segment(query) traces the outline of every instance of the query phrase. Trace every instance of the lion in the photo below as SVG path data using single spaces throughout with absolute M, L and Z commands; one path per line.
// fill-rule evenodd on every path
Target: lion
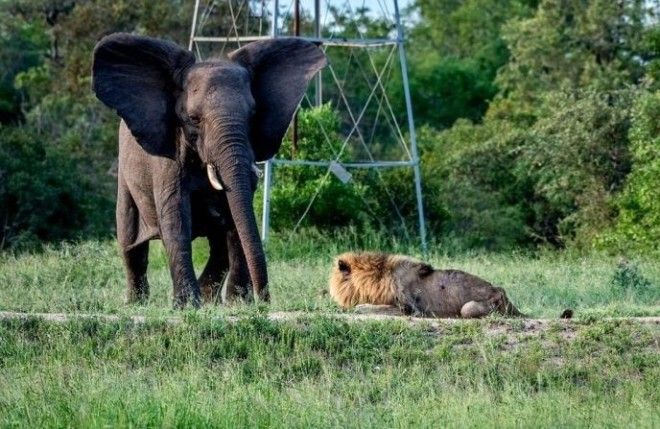
M 431 265 L 407 256 L 370 252 L 349 252 L 338 256 L 334 262 L 329 281 L 329 290 L 331 297 L 344 309 L 367 304 L 373 310 L 380 313 L 393 314 L 393 309 L 398 309 L 400 313 L 420 317 L 453 318 L 480 318 L 495 313 L 511 317 L 527 317 L 510 302 L 504 290 L 474 275 L 454 269 L 440 270 L 434 269 Z M 562 318 L 571 318 L 572 310 L 567 310 L 562 314 Z

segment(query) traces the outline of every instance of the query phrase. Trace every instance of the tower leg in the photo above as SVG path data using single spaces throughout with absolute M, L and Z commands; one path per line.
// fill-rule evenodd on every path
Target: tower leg
M 393 0 L 394 4 L 396 27 L 397 25 L 397 44 L 401 68 L 407 114 L 411 148 L 411 154 L 413 158 L 414 166 L 415 188 L 418 210 L 420 239 L 423 253 L 427 253 L 426 229 L 421 186 L 421 178 L 420 163 L 417 146 L 410 91 L 406 58 L 405 54 L 403 29 L 401 24 L 398 0 Z
M 270 204 L 272 184 L 272 171 L 274 166 L 272 160 L 266 160 L 264 167 L 264 185 L 263 198 L 262 221 L 262 240 L 264 243 L 267 242 L 269 231 Z
M 193 15 L 193 19 L 191 28 L 191 32 L 188 49 L 192 51 L 196 30 L 197 22 L 197 16 L 198 16 L 200 0 L 196 0 L 195 3 Z

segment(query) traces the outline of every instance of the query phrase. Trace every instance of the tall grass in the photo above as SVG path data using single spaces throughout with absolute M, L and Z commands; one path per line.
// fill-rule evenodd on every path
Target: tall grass
M 437 248 L 425 257 L 437 267 L 465 269 L 506 288 L 516 306 L 535 316 L 556 317 L 563 308 L 574 307 L 580 320 L 569 329 L 558 321 L 539 335 L 530 335 L 513 321 L 513 334 L 485 329 L 490 321 L 466 321 L 435 332 L 397 322 L 348 323 L 331 317 L 338 311 L 325 292 L 330 263 L 338 252 L 363 249 L 393 251 L 420 256 L 416 247 L 379 236 L 361 236 L 349 231 L 330 237 L 312 233 L 273 237 L 267 248 L 274 310 L 307 310 L 298 321 L 275 322 L 263 317 L 264 307 L 246 306 L 222 307 L 206 306 L 200 311 L 178 312 L 184 322 L 170 325 L 163 320 L 171 311 L 171 282 L 162 245 L 151 244 L 149 273 L 152 295 L 147 306 L 124 305 L 124 276 L 115 241 L 87 242 L 47 247 L 42 252 L 0 255 L 0 310 L 39 312 L 142 314 L 151 316 L 140 326 L 120 317 L 118 323 L 86 318 L 55 325 L 38 319 L 0 321 L 0 427 L 577 427 L 660 427 L 660 374 L 659 327 L 604 319 L 600 316 L 660 314 L 660 268 L 654 259 L 641 257 L 623 261 L 603 254 L 579 255 L 565 253 L 457 254 Z M 209 250 L 202 239 L 194 244 L 195 267 L 202 268 Z M 246 316 L 235 324 L 215 316 L 237 313 Z
M 279 324 L 257 316 L 233 325 L 197 314 L 182 324 L 171 325 L 154 321 L 141 325 L 84 320 L 54 325 L 36 320 L 0 322 L 0 427 L 450 427 L 659 427 L 660 369 L 657 329 L 621 322 L 600 322 L 577 326 L 573 341 L 563 337 L 560 323 L 543 337 L 525 337 L 523 331 L 513 345 L 507 336 L 486 334 L 483 322 L 465 322 L 438 335 L 392 322 L 353 324 L 316 316 Z
M 334 256 L 347 250 L 381 250 L 405 253 L 424 258 L 439 268 L 454 268 L 466 270 L 506 289 L 513 302 L 524 311 L 536 317 L 555 317 L 565 308 L 574 308 L 578 315 L 660 315 L 660 266 L 654 258 L 639 257 L 624 261 L 604 254 L 585 255 L 553 252 L 498 254 L 478 253 L 451 254 L 438 245 L 423 257 L 416 246 L 390 240 L 383 235 L 373 234 L 361 235 L 349 230 L 332 237 L 312 232 L 302 234 L 273 237 L 267 246 L 273 310 L 303 310 L 320 312 L 337 311 L 326 293 L 328 276 Z M 172 287 L 164 251 L 160 242 L 151 242 L 149 273 L 151 296 L 149 305 L 142 307 L 124 305 L 124 276 L 122 264 L 114 241 L 99 242 L 89 241 L 49 247 L 40 252 L 0 255 L 0 310 L 43 312 L 85 312 L 158 314 L 170 312 Z M 196 240 L 194 248 L 194 263 L 199 272 L 205 264 L 208 250 L 205 240 Z M 207 307 L 204 311 L 221 314 L 243 310 L 239 306 L 230 308 Z

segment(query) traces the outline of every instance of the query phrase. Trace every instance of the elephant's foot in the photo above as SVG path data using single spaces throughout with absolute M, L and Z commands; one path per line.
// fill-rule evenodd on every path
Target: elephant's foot
M 244 278 L 246 276 L 233 275 L 230 272 L 226 277 L 222 287 L 222 303 L 229 304 L 240 302 L 250 303 L 253 302 L 252 286 L 248 280 Z
M 196 309 L 201 308 L 201 298 L 200 289 L 197 283 L 191 282 L 183 285 L 175 286 L 174 294 L 173 299 L 173 307 L 176 309 L 181 309 L 185 308 L 189 300 L 192 306 Z
M 126 271 L 126 302 L 129 304 L 146 304 L 149 297 L 149 284 L 147 278 L 148 255 L 149 247 L 149 242 L 147 241 L 137 245 L 131 249 L 123 247 L 121 251 Z
M 189 301 L 194 308 L 199 308 L 201 305 L 201 296 L 199 284 L 196 277 L 192 261 L 192 254 L 191 241 L 187 239 L 190 231 L 186 229 L 178 236 L 173 240 L 171 236 L 163 237 L 163 243 L 168 255 L 168 259 L 173 286 L 173 306 L 176 310 L 185 308 Z M 161 228 L 167 230 L 167 223 L 173 222 L 170 217 L 166 220 L 161 220 Z
M 199 280 L 200 287 L 202 299 L 203 303 L 218 304 L 221 302 L 222 280 L 211 277 L 201 277 Z
M 200 276 L 198 282 L 200 286 L 202 299 L 204 303 L 219 304 L 221 303 L 221 293 L 226 270 L 226 262 L 224 265 L 220 263 L 215 258 L 210 258 L 205 269 Z
M 136 304 L 143 305 L 147 303 L 149 296 L 149 284 L 145 275 L 144 277 L 134 282 L 129 282 L 127 286 L 126 293 L 126 304 Z
M 271 297 L 270 299 L 270 294 L 268 286 L 267 286 L 256 292 L 255 290 L 255 292 L 258 297 L 260 302 L 266 303 L 270 303 Z

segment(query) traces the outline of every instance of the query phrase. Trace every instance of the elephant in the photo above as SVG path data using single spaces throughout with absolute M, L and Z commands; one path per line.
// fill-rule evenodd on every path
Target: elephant
M 276 155 L 294 113 L 314 75 L 328 63 L 319 44 L 296 38 L 276 38 L 247 44 L 222 59 L 198 62 L 193 53 L 170 41 L 124 33 L 114 33 L 100 40 L 93 51 L 92 88 L 97 98 L 120 116 L 116 218 L 118 242 L 126 272 L 127 302 L 145 303 L 149 295 L 147 272 L 149 240 L 162 239 L 173 284 L 173 307 L 182 308 L 191 303 L 196 309 L 204 301 L 220 302 L 249 301 L 255 296 L 261 301 L 270 302 L 266 260 L 255 217 L 252 202 L 257 183 L 255 162 L 267 160 Z M 192 239 L 207 236 L 210 252 L 206 266 L 197 280 L 192 260 Z

